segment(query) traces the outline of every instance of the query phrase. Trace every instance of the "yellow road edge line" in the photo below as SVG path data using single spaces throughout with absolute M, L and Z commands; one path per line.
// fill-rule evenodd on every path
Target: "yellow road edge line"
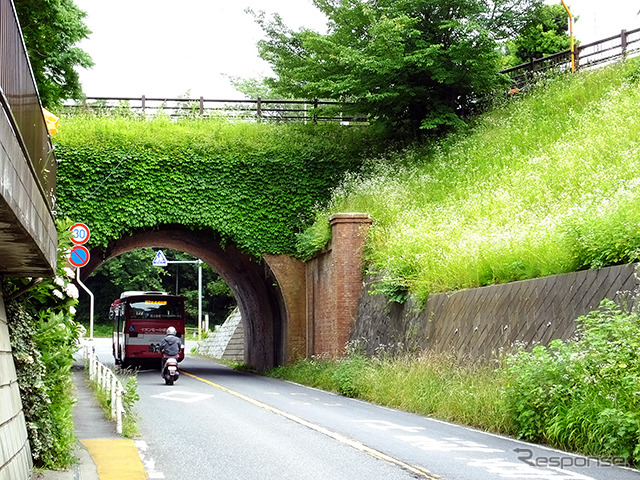
M 430 480 L 441 480 L 441 477 L 433 474 L 424 468 L 410 465 L 400 460 L 339 433 L 328 429 L 276 408 L 218 384 L 181 370 L 182 373 L 204 383 L 250 403 L 258 407 L 283 417 L 327 436 L 341 443 L 352 447 L 367 454 L 395 465 L 423 478 Z

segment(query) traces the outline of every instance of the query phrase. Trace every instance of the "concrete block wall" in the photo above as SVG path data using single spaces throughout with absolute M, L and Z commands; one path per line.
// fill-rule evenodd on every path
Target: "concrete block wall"
M 638 280 L 635 275 L 636 264 L 632 264 L 578 272 L 433 295 L 428 298 L 426 306 L 419 308 L 411 298 L 404 304 L 391 303 L 382 295 L 369 295 L 367 287 L 363 288 L 356 320 L 351 339 L 360 342 L 371 355 L 380 347 L 391 350 L 402 349 L 413 351 L 424 350 L 454 354 L 461 358 L 490 359 L 500 353 L 512 350 L 515 344 L 529 346 L 548 343 L 554 339 L 568 340 L 575 334 L 577 318 L 597 308 L 603 299 L 620 300 L 619 292 L 630 292 L 638 288 Z
M 227 318 L 223 324 L 218 327 L 205 339 L 198 343 L 197 349 L 197 353 L 215 358 L 236 361 L 244 361 L 244 329 L 240 312 L 237 307 Z
M 5 309 L 3 300 L 0 295 L 0 480 L 26 480 L 32 478 L 32 462 L 25 421 L 9 339 L 9 334 Z

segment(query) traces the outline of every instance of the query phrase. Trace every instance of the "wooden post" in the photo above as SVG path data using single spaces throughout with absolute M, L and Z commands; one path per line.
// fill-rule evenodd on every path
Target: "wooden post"
M 623 59 L 626 59 L 627 49 L 628 40 L 627 37 L 627 33 L 626 29 L 623 29 L 620 34 L 621 38 L 621 42 L 622 56 Z
M 146 99 L 145 95 L 142 95 L 141 100 L 141 105 L 142 113 L 144 116 L 145 112 L 146 103 Z
M 204 114 L 204 100 L 202 96 L 200 96 L 199 101 L 199 112 L 200 116 L 203 116 Z
M 256 113 L 258 120 L 261 120 L 262 118 L 262 101 L 261 97 L 258 97 L 257 100 L 257 108 Z
M 313 118 L 313 122 L 317 124 L 317 118 L 318 98 L 314 98 L 314 102 L 313 106 L 314 110 Z

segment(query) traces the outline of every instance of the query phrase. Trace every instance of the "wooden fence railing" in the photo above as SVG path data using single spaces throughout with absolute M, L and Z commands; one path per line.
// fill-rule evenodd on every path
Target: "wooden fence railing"
M 367 117 L 354 114 L 349 103 L 321 100 L 268 100 L 259 98 L 255 99 L 206 99 L 202 97 L 196 99 L 182 98 L 150 98 L 143 95 L 142 97 L 87 97 L 83 102 L 65 106 L 66 112 L 90 112 L 107 115 L 112 114 L 149 116 L 163 114 L 173 117 L 217 117 L 244 119 L 253 119 L 262 121 L 338 122 L 344 124 L 358 124 L 367 123 Z
M 585 69 L 613 62 L 640 54 L 640 28 L 631 30 L 622 30 L 620 34 L 590 43 L 584 45 L 580 45 L 575 48 L 575 69 Z M 533 59 L 529 62 L 507 69 L 501 72 L 510 75 L 515 86 L 519 87 L 538 74 L 553 69 L 561 71 L 569 71 L 571 67 L 571 50 L 567 50 L 539 59 Z
M 355 114 L 350 103 L 314 99 L 310 100 L 225 99 L 186 98 L 152 98 L 144 96 L 138 97 L 88 97 L 82 102 L 64 106 L 66 112 L 75 113 L 84 111 L 105 115 L 133 115 L 148 116 L 163 114 L 173 117 L 217 117 L 271 121 L 336 122 L 343 124 L 365 124 L 369 122 L 366 116 Z M 620 34 L 587 44 L 575 47 L 575 70 L 597 66 L 640 54 L 640 28 L 631 30 L 622 30 Z M 514 86 L 521 87 L 532 79 L 548 70 L 569 71 L 571 67 L 571 50 L 566 50 L 552 55 L 525 63 L 502 71 L 512 78 Z

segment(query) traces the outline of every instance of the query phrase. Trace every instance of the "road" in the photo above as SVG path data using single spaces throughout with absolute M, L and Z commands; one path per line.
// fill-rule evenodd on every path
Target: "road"
M 561 480 L 578 479 L 618 480 L 640 479 L 640 471 L 613 466 L 578 456 L 383 407 L 286 382 L 235 371 L 210 360 L 188 356 L 181 364 L 182 374 L 175 386 L 165 386 L 157 370 L 141 370 L 138 375 L 140 400 L 136 405 L 141 440 L 137 442 L 146 463 L 150 478 L 164 478 L 173 480 L 250 479 L 377 479 L 440 478 L 448 480 L 537 479 Z M 110 360 L 110 350 L 97 341 L 97 353 L 106 364 Z

